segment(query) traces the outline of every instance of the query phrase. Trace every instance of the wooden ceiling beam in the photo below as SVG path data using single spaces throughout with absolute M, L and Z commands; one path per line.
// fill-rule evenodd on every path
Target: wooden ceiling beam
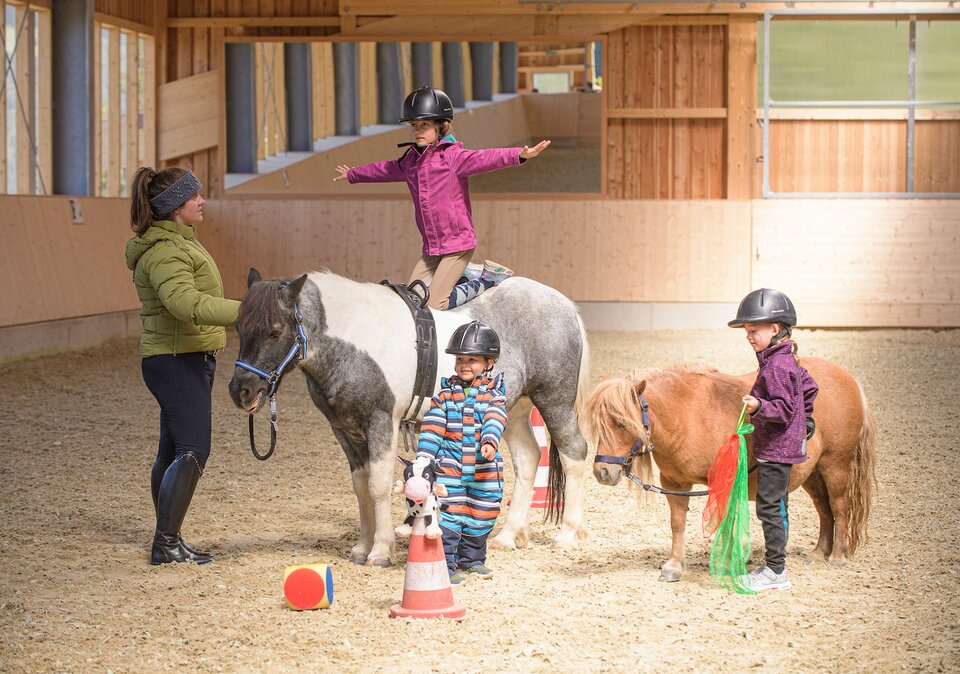
M 591 2 L 548 2 L 541 0 L 470 0 L 471 15 L 530 16 L 653 14 L 762 14 L 768 10 L 813 10 L 827 14 L 835 11 L 861 10 L 878 14 L 894 10 L 902 11 L 904 15 L 921 13 L 925 10 L 942 10 L 953 9 L 949 0 L 905 0 L 890 2 L 883 0 L 844 0 L 824 1 L 782 0 L 774 2 L 739 1 L 695 2 L 650 2 L 646 1 L 597 3 Z M 340 15 L 409 16 L 425 17 L 449 12 L 451 5 L 443 5 L 433 0 L 341 0 Z

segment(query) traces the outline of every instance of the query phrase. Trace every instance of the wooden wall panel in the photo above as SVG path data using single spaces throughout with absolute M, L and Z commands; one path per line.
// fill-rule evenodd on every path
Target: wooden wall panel
M 644 199 L 675 199 L 722 198 L 724 194 L 724 148 L 725 126 L 722 120 L 682 119 L 666 120 L 622 119 L 608 121 L 608 167 L 610 174 L 617 173 L 607 185 L 617 193 L 609 195 L 615 198 Z M 617 153 L 613 155 L 613 143 L 622 145 Z
M 915 192 L 947 192 L 960 193 L 960 121 L 917 121 L 915 128 Z
M 771 189 L 775 192 L 894 192 L 906 190 L 906 124 L 900 121 L 868 120 L 839 121 L 833 120 L 771 120 L 769 169 Z
M 480 243 L 475 259 L 490 257 L 506 262 L 521 274 L 554 286 L 577 301 L 735 303 L 752 287 L 780 287 L 797 303 L 803 326 L 849 326 L 960 327 L 960 238 L 960 211 L 952 200 L 711 200 L 506 200 L 474 198 L 474 217 Z M 372 199 L 232 199 L 208 201 L 198 236 L 216 257 L 229 296 L 242 296 L 248 267 L 256 266 L 270 276 L 287 276 L 323 266 L 356 279 L 375 282 L 385 277 L 404 280 L 419 254 L 421 244 L 407 196 Z M 5 244 L 5 264 L 0 267 L 0 327 L 133 310 L 139 305 L 122 255 L 128 237 L 129 202 L 125 199 L 81 198 L 85 223 L 73 225 L 67 197 L 1 196 L 0 232 Z
M 751 16 L 730 16 L 728 27 L 726 94 L 727 120 L 726 124 L 725 197 L 732 199 L 749 199 L 757 194 L 756 188 L 761 171 L 757 162 L 759 145 L 755 142 L 757 134 L 757 21 Z
M 775 287 L 787 293 L 796 304 L 802 326 L 906 326 L 917 327 L 960 326 L 960 237 L 960 212 L 954 200 L 851 200 L 766 200 L 753 202 L 753 287 Z
M 335 135 L 335 93 L 334 78 L 333 43 L 327 42 L 311 43 L 311 55 L 312 67 L 311 74 L 314 94 L 313 99 L 313 133 L 315 139 Z
M 208 71 L 199 75 L 179 79 L 159 87 L 158 126 L 157 133 L 159 159 L 171 159 L 195 153 L 217 145 L 219 140 L 220 109 L 218 99 L 208 93 L 216 90 L 219 82 L 217 71 Z
M 725 27 L 716 25 L 657 25 L 626 28 L 608 35 L 608 56 L 605 74 L 609 108 L 625 111 L 664 110 L 664 119 L 609 118 L 607 122 L 607 165 L 608 195 L 613 198 L 642 199 L 698 199 L 723 197 L 725 190 L 725 125 L 723 119 L 670 119 L 671 110 L 723 109 L 726 97 L 726 58 Z
M 0 235 L 4 242 L 4 264 L 0 266 L 0 327 L 107 313 L 138 308 L 139 304 L 132 284 L 130 271 L 124 265 L 124 245 L 132 233 L 129 228 L 129 199 L 79 198 L 84 218 L 83 224 L 73 224 L 68 197 L 4 196 L 0 198 Z
M 474 208 L 475 223 L 481 243 L 474 256 L 478 261 L 490 256 L 508 262 L 518 273 L 545 282 L 579 301 L 736 302 L 749 287 L 750 203 L 746 202 L 575 201 L 533 200 L 516 201 L 475 199 Z M 355 279 L 375 282 L 386 277 L 405 281 L 420 253 L 421 242 L 406 198 L 371 200 L 211 200 L 206 207 L 205 243 L 217 258 L 229 296 L 242 294 L 248 268 L 254 265 L 270 276 L 290 276 L 322 266 Z
M 152 25 L 154 20 L 154 5 L 158 2 L 164 2 L 168 0 L 138 0 L 134 2 L 127 0 L 95 0 L 94 7 L 96 13 L 125 21 L 147 25 Z
M 593 94 L 568 93 L 568 94 L 534 95 L 524 95 L 522 99 L 526 114 L 528 128 L 536 138 L 530 139 L 536 142 L 541 139 L 551 139 L 557 146 L 586 147 L 598 148 L 600 144 L 601 110 L 601 96 Z
M 362 42 L 357 45 L 358 69 L 358 76 L 359 80 L 358 87 L 360 109 L 359 113 L 360 117 L 359 122 L 361 127 L 378 123 L 378 90 L 376 64 L 376 44 L 372 42 Z

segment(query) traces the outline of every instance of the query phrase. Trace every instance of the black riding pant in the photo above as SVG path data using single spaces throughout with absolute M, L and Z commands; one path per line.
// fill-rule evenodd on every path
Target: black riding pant
M 765 541 L 765 557 L 766 565 L 777 574 L 782 573 L 785 567 L 786 547 L 789 532 L 788 519 L 788 485 L 792 464 L 768 462 L 758 462 L 758 483 L 756 503 L 756 514 L 762 525 Z
M 187 353 L 175 355 L 158 355 L 142 359 L 141 366 L 144 382 L 160 406 L 160 435 L 157 455 L 153 468 L 153 480 L 158 486 L 165 471 L 179 455 L 188 450 L 195 453 L 202 469 L 209 457 L 211 445 L 211 398 L 216 362 L 214 355 L 202 353 Z

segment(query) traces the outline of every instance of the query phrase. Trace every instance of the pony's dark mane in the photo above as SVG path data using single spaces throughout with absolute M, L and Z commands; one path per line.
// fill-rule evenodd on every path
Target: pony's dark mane
M 268 325 L 280 324 L 284 319 L 279 298 L 279 291 L 283 281 L 272 279 L 268 279 L 253 284 L 248 290 L 242 301 L 237 321 L 237 329 L 241 334 L 252 334 L 258 325 L 263 325 L 265 320 Z

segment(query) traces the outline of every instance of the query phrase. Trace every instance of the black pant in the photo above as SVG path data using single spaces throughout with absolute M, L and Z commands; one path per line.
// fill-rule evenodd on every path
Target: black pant
M 486 559 L 487 538 L 490 532 L 481 536 L 469 536 L 457 530 L 441 526 L 442 539 L 448 571 L 452 574 L 456 572 L 458 567 L 464 569 L 484 564 Z
M 209 457 L 211 445 L 211 396 L 216 364 L 215 356 L 202 353 L 187 353 L 175 355 L 158 355 L 142 359 L 141 368 L 145 383 L 160 405 L 160 435 L 156 460 L 153 467 L 152 479 L 158 486 L 165 471 L 178 456 L 189 449 L 195 453 L 202 469 Z
M 792 464 L 766 462 L 758 462 L 758 485 L 756 503 L 756 514 L 762 525 L 765 539 L 765 555 L 766 565 L 777 574 L 782 573 L 785 567 L 786 547 L 789 532 L 788 519 L 788 484 Z

